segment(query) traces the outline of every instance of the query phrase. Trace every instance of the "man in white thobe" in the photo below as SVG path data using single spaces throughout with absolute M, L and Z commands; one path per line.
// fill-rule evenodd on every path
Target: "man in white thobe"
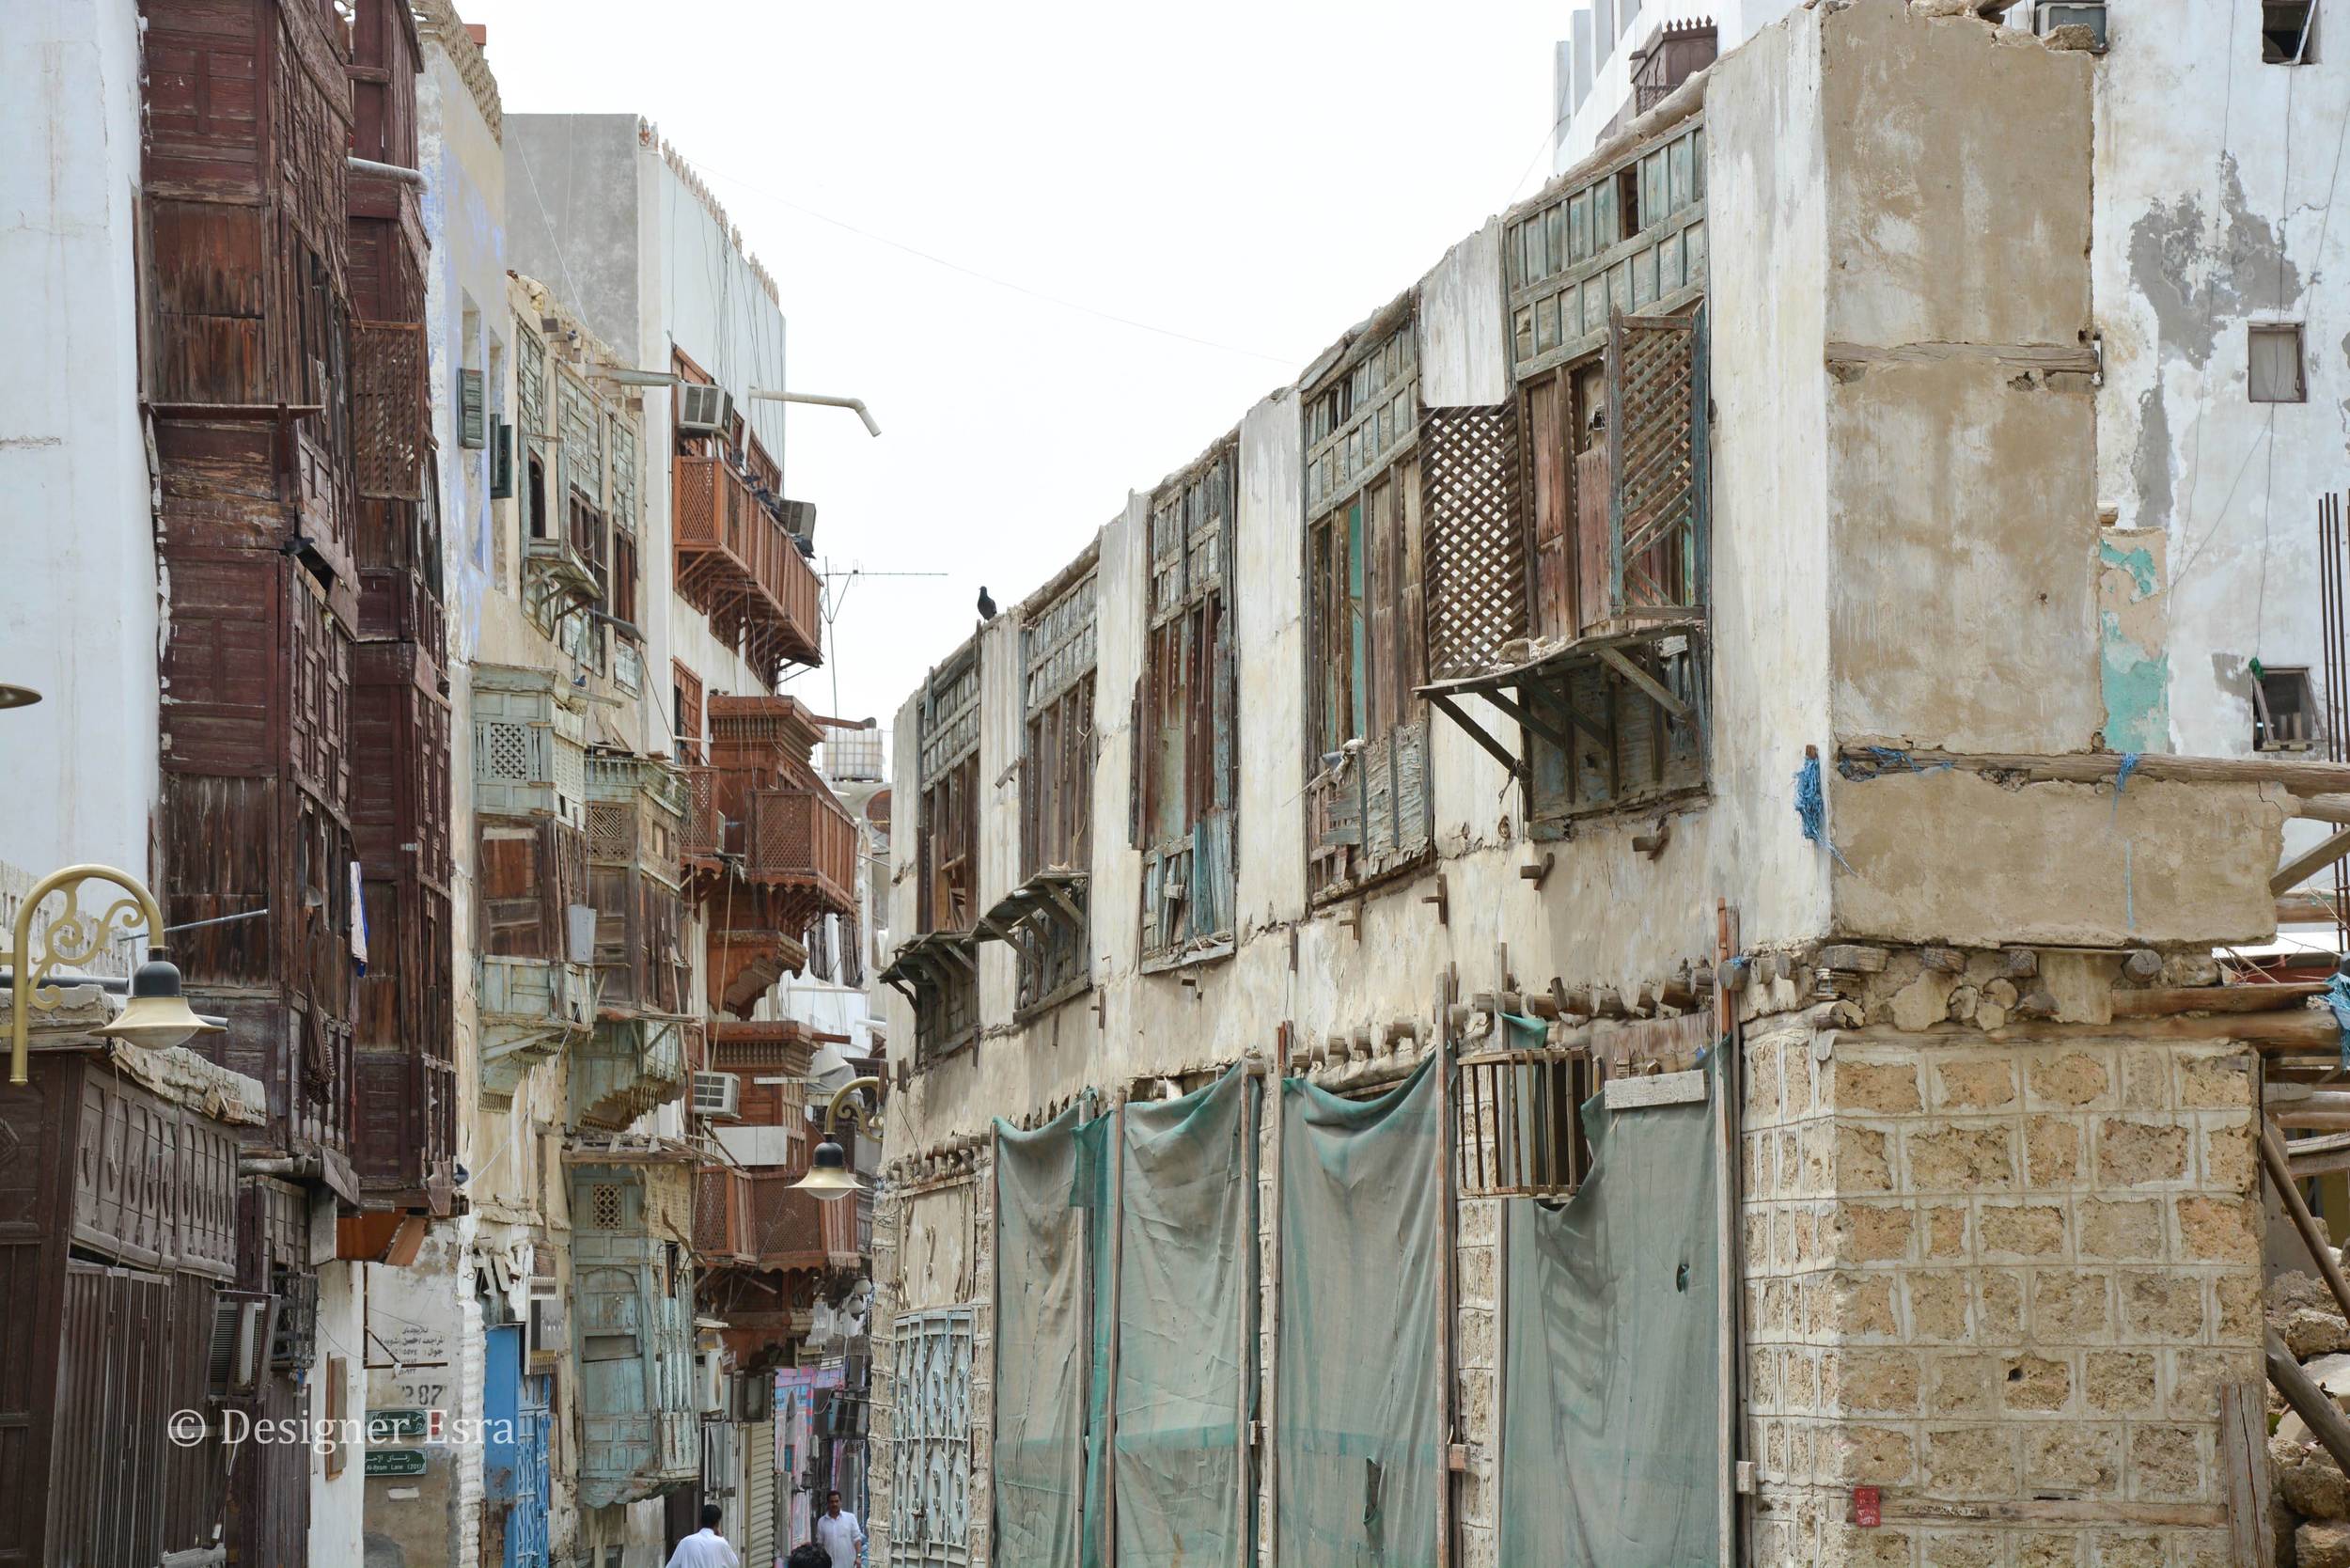
M 825 1511 L 817 1520 L 815 1526 L 816 1542 L 829 1553 L 831 1568 L 857 1568 L 867 1539 L 856 1515 L 841 1508 L 839 1492 L 828 1492 Z
M 743 1568 L 741 1560 L 729 1543 L 716 1532 L 723 1512 L 717 1504 L 704 1504 L 700 1513 L 702 1529 L 680 1541 L 667 1564 L 667 1568 Z

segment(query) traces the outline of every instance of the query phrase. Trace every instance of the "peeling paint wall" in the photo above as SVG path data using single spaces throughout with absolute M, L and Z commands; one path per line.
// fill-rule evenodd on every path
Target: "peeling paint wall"
M 2148 644 L 2120 627 L 2106 630 L 2106 659 L 2123 673 L 2126 706 L 2154 744 L 2187 754 L 2245 754 L 2252 745 L 2251 658 L 2272 668 L 2321 665 L 2315 521 L 2317 496 L 2342 484 L 2350 446 L 2350 314 L 2337 287 L 2350 229 L 2329 223 L 2336 133 L 2350 110 L 2350 84 L 2334 64 L 2295 67 L 2262 64 L 2258 7 L 2193 6 L 2166 10 L 2158 24 L 2115 13 L 2112 49 L 2097 62 L 2099 130 L 2095 153 L 2094 276 L 2106 383 L 2097 400 L 2098 501 L 2123 531 L 2165 541 L 2153 555 L 2166 604 L 2167 636 Z M 2248 327 L 2274 320 L 2303 322 L 2307 403 L 2253 403 L 2247 394 Z M 2161 680 L 2164 702 L 2145 703 L 2144 688 Z

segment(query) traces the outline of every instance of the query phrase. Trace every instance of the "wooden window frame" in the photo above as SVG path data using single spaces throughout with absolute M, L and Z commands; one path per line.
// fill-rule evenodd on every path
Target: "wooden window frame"
M 706 737 L 704 684 L 697 673 L 682 663 L 672 660 L 672 741 L 678 761 L 685 765 L 699 765 L 705 754 Z
M 920 879 L 916 896 L 916 933 L 971 930 L 977 920 L 979 868 L 979 784 L 980 661 L 976 641 L 932 674 L 924 688 L 919 744 L 920 791 L 917 852 Z
M 1130 803 L 1130 840 L 1144 853 L 1139 951 L 1152 967 L 1222 956 L 1231 950 L 1236 870 L 1238 713 L 1232 567 L 1239 485 L 1236 431 L 1154 492 L 1146 515 L 1143 559 L 1146 617 L 1143 666 L 1134 710 L 1134 772 Z
M 1408 295 L 1380 316 L 1312 385 L 1304 405 L 1308 496 L 1304 562 L 1308 681 L 1304 709 L 1307 784 L 1304 800 L 1308 896 L 1327 900 L 1418 866 L 1434 850 L 1426 770 L 1427 705 L 1418 693 L 1429 675 L 1425 605 L 1426 511 L 1421 483 L 1419 371 L 1416 318 Z M 1398 789 L 1399 757 L 1413 786 Z

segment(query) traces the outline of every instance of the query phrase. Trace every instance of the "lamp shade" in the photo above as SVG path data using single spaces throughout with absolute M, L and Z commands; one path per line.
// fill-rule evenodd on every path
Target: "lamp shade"
M 813 1152 L 808 1172 L 792 1188 L 808 1192 L 824 1201 L 833 1201 L 862 1190 L 862 1182 L 847 1166 L 847 1157 L 842 1146 L 835 1140 L 828 1138 L 820 1142 Z
M 222 1026 L 205 1021 L 193 1012 L 181 995 L 181 975 L 161 948 L 154 948 L 132 979 L 128 1002 L 121 1013 L 96 1032 L 148 1049 L 160 1050 L 181 1044 L 201 1032 L 222 1032 Z

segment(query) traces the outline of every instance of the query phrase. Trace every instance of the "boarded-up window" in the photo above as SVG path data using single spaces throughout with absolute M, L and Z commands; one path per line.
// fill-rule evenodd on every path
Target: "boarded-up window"
M 932 674 L 924 690 L 919 744 L 921 799 L 918 853 L 921 878 L 917 893 L 917 930 L 923 933 L 968 930 L 977 916 L 979 662 L 975 644 Z
M 672 729 L 677 760 L 682 764 L 698 764 L 703 755 L 704 738 L 704 689 L 700 677 L 681 663 L 673 661 L 673 698 Z
M 1183 474 L 1162 486 L 1152 500 L 1149 527 L 1148 629 L 1136 734 L 1136 819 L 1144 854 L 1141 945 L 1145 957 L 1173 958 L 1226 947 L 1231 931 L 1237 728 L 1230 572 L 1237 478 L 1237 438 L 1229 436 Z
M 1022 761 L 1022 835 L 1024 876 L 1051 869 L 1084 870 L 1089 869 L 1092 776 L 1095 753 L 1094 684 L 1096 648 L 1095 579 L 1091 572 L 1040 612 L 1024 628 L 1026 738 Z
M 482 951 L 491 955 L 563 961 L 569 958 L 569 906 L 589 903 L 587 840 L 579 828 L 551 819 L 529 823 L 484 817 L 480 821 L 478 878 Z
M 1022 891 L 993 914 L 1020 951 L 1018 1004 L 1023 1010 L 1055 1003 L 1083 988 L 1089 975 L 1088 889 L 1090 868 L 1093 772 L 1095 764 L 1096 577 L 1089 565 L 1080 579 L 1028 617 L 1023 628 L 1025 731 L 1021 763 Z
M 2259 323 L 2248 328 L 2248 378 L 2249 400 L 2256 402 L 2301 402 L 2306 400 L 2303 369 L 2302 326 L 2298 323 Z
M 1420 479 L 1418 386 L 1414 321 L 1409 315 L 1376 325 L 1309 388 L 1305 408 L 1308 473 L 1307 607 L 1309 643 L 1308 740 L 1312 771 L 1308 788 L 1309 885 L 1316 893 L 1342 887 L 1414 861 L 1431 843 L 1424 707 L 1415 693 L 1427 677 L 1422 575 L 1425 550 Z

